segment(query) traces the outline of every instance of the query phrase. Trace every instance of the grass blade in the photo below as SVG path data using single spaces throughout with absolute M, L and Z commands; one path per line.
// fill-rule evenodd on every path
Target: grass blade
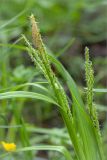
M 24 91 L 10 91 L 12 92 L 8 92 L 0 93 L 0 99 L 4 99 L 15 98 L 31 98 L 35 99 L 44 100 L 45 101 L 56 105 L 59 106 L 55 101 L 56 100 L 54 100 L 51 98 L 50 98 L 47 96 L 40 94 L 32 92 Z
M 57 146 L 47 145 L 44 145 L 40 146 L 33 146 L 21 148 L 16 150 L 14 153 L 24 152 L 36 150 L 35 151 L 43 150 L 48 151 L 46 150 L 51 151 L 56 151 L 61 153 L 62 155 L 63 153 L 63 157 L 64 156 L 66 160 L 73 160 L 70 154 L 64 146 Z M 9 155 L 9 153 L 4 154 L 0 155 L 0 158 L 3 158 Z

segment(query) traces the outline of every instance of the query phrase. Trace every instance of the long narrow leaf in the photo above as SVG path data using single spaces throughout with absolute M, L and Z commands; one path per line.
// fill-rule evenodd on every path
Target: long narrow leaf
M 32 151 L 33 150 L 37 151 L 41 150 L 50 151 L 56 151 L 62 153 L 66 160 L 73 160 L 70 154 L 67 149 L 63 146 L 57 146 L 47 145 L 44 145 L 40 146 L 33 146 L 21 148 L 16 150 L 14 153 L 23 152 Z M 9 155 L 9 153 L 4 154 L 0 155 L 0 158 L 3 158 Z
M 0 93 L 0 99 L 3 100 L 1 99 L 15 98 L 31 98 L 36 99 L 43 100 L 47 102 L 52 103 L 58 106 L 60 106 L 51 98 L 50 98 L 47 96 L 40 94 L 32 92 L 24 91 L 10 91 L 12 92 L 8 92 Z

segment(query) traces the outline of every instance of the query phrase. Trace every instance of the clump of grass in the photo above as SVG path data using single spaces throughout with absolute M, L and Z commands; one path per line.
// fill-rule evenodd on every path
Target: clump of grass
M 32 46 L 24 35 L 23 36 L 24 39 L 28 47 L 27 48 L 29 54 L 32 60 L 35 64 L 39 66 L 48 82 L 54 93 L 55 100 L 59 107 L 59 110 L 67 128 L 72 143 L 78 160 L 91 160 L 89 159 L 95 160 L 104 160 L 104 155 L 103 153 L 101 140 L 99 127 L 98 120 L 96 112 L 95 107 L 93 107 L 93 94 L 94 76 L 92 67 L 92 63 L 89 60 L 89 54 L 88 49 L 87 47 L 85 51 L 86 61 L 86 66 L 85 64 L 86 71 L 87 93 L 87 98 L 88 110 L 89 114 L 87 113 L 80 95 L 75 83 L 69 74 L 56 58 L 48 54 L 41 37 L 37 24 L 33 15 L 31 15 L 30 20 L 31 20 L 32 28 L 32 33 L 33 43 L 35 47 L 34 49 Z M 51 68 L 51 62 L 55 62 L 54 63 L 61 74 L 65 80 L 71 93 L 72 97 L 72 104 L 73 112 L 71 112 L 71 111 L 66 94 L 64 90 L 56 76 L 53 72 Z
M 40 146 L 30 146 L 29 139 L 27 133 L 26 127 L 22 119 L 20 119 L 20 115 L 21 111 L 17 112 L 17 107 L 15 110 L 15 115 L 19 123 L 23 124 L 21 130 L 20 128 L 21 140 L 24 147 L 19 149 L 16 149 L 15 153 L 27 151 L 27 153 L 25 156 L 26 159 L 32 159 L 33 157 L 32 153 L 28 151 L 39 150 L 52 150 L 61 152 L 65 156 L 66 160 L 70 160 L 74 159 L 81 160 L 104 160 L 105 158 L 103 152 L 102 140 L 100 132 L 97 114 L 95 106 L 93 104 L 93 94 L 94 78 L 94 74 L 92 66 L 92 63 L 89 58 L 89 50 L 87 47 L 85 50 L 85 69 L 86 77 L 87 91 L 86 95 L 88 112 L 84 104 L 76 84 L 70 75 L 60 62 L 52 55 L 48 54 L 44 44 L 43 43 L 39 29 L 33 15 L 31 15 L 30 19 L 32 26 L 32 36 L 34 48 L 24 35 L 22 37 L 25 41 L 28 47 L 24 50 L 27 50 L 34 64 L 38 66 L 47 80 L 50 87 L 54 94 L 50 95 L 50 93 L 47 88 L 44 87 L 40 84 L 36 83 L 32 83 L 22 84 L 15 87 L 19 89 L 19 88 L 25 86 L 29 86 L 31 85 L 39 88 L 43 92 L 39 93 L 37 92 L 21 91 L 17 91 L 13 90 L 8 92 L 0 93 L 0 99 L 14 98 L 19 97 L 29 98 L 33 98 L 46 101 L 53 104 L 57 106 L 67 129 L 71 142 L 71 149 L 73 144 L 74 154 L 71 155 L 72 152 L 69 151 L 63 146 L 44 145 Z M 72 101 L 72 105 L 69 103 L 67 95 L 63 87 L 59 81 L 57 77 L 51 68 L 51 63 L 53 63 L 58 71 L 61 75 L 65 82 L 71 94 L 70 101 Z M 0 155 L 0 158 L 2 158 L 6 155 Z

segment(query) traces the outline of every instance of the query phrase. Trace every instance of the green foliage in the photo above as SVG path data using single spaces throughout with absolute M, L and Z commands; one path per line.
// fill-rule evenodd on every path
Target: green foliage
M 95 131 L 93 124 L 86 113 L 85 112 L 83 108 L 83 104 L 79 95 L 78 99 L 77 96 L 75 97 L 76 94 L 79 94 L 77 89 L 73 80 L 69 83 L 68 84 L 71 89 L 71 95 L 73 92 L 73 117 L 72 115 L 66 98 L 65 93 L 56 77 L 51 69 L 49 60 L 40 35 L 37 25 L 33 16 L 32 14 L 31 18 L 32 26 L 32 32 L 33 42 L 36 47 L 36 50 L 32 47 L 24 35 L 23 37 L 28 46 L 28 48 L 29 54 L 34 62 L 40 67 L 48 81 L 53 90 L 58 103 L 59 104 L 61 108 L 60 112 L 63 118 L 72 142 L 78 159 L 100 159 L 104 159 L 103 155 L 102 148 L 100 141 L 100 138 L 98 137 L 99 133 L 99 129 L 98 127 Z M 92 101 L 93 77 L 93 71 L 91 67 L 90 65 L 89 67 L 89 56 L 87 51 L 86 54 L 86 76 L 88 89 L 87 96 L 87 100 L 89 105 L 89 109 L 93 111 L 89 114 L 94 117 L 97 122 L 97 118 L 95 114 L 95 111 L 92 110 Z M 89 72 L 89 76 L 92 78 L 92 82 L 87 76 L 87 72 Z M 69 79 L 68 80 L 70 79 L 69 75 L 65 70 L 66 75 L 68 74 Z M 83 147 L 81 148 L 78 146 L 82 145 Z M 91 150 L 87 149 L 91 146 Z M 83 141 L 83 144 L 80 142 Z M 87 137 L 91 137 L 90 139 Z M 75 128 L 78 127 L 78 129 Z M 80 134 L 79 135 L 79 136 L 76 135 Z
M 0 59 L 0 126 L 0 141 L 15 142 L 17 145 L 17 149 L 15 153 L 4 153 L 1 147 L 0 150 L 0 158 L 5 160 L 12 159 L 18 160 L 19 159 L 38 159 L 42 156 L 38 150 L 53 150 L 55 151 L 44 152 L 49 159 L 56 160 L 61 159 L 59 160 L 71 159 L 71 154 L 73 159 L 91 159 L 95 160 L 97 155 L 103 157 L 103 148 L 106 156 L 107 144 L 106 146 L 107 134 L 106 119 L 105 119 L 107 110 L 105 105 L 106 101 L 106 96 L 105 81 L 107 73 L 106 68 L 107 61 L 105 57 L 95 57 L 93 61 L 95 68 L 95 78 L 90 78 L 86 88 L 87 96 L 86 95 L 83 88 L 83 81 L 84 61 L 81 55 L 75 56 L 71 56 L 72 52 L 76 54 L 81 52 L 81 45 L 88 43 L 99 42 L 106 39 L 106 8 L 107 4 L 105 0 L 92 1 L 92 3 L 88 0 L 74 1 L 66 0 L 53 0 L 49 1 L 45 0 L 41 0 L 37 1 L 33 0 L 21 1 L 17 0 L 7 1 L 1 0 L 0 11 L 0 15 L 1 19 L 0 24 L 0 46 L 1 50 Z M 25 37 L 24 37 L 28 44 L 27 49 L 23 44 L 23 38 L 18 38 L 23 32 L 31 40 L 31 36 L 29 27 L 29 21 L 26 20 L 30 13 L 34 13 L 39 18 L 40 26 L 40 30 L 44 38 L 45 43 L 49 48 L 46 49 L 43 44 L 43 57 L 39 56 L 40 50 L 32 46 Z M 90 96 L 90 104 L 88 100 L 86 106 L 91 106 L 92 112 L 91 116 L 85 107 L 84 102 L 85 98 Z M 34 68 L 26 53 L 27 50 L 37 66 Z M 103 138 L 103 145 L 99 129 L 98 118 L 98 114 L 101 125 L 101 131 Z M 64 127 L 60 117 L 56 111 L 60 112 L 64 121 L 65 121 L 66 128 Z M 73 77 L 80 86 L 77 87 L 72 77 Z M 56 59 L 59 57 L 64 66 Z M 89 56 L 93 56 L 93 48 Z M 95 103 L 93 103 L 93 92 L 94 94 Z M 81 92 L 84 99 L 82 99 L 79 90 Z M 61 151 L 63 155 L 57 153 Z M 69 54 L 64 55 L 65 52 Z M 89 90 L 91 86 L 91 93 Z M 66 66 L 67 70 L 63 67 Z M 94 85 L 92 79 L 94 79 Z M 78 45 L 80 46 L 78 50 Z
M 64 44 L 66 43 L 71 36 L 69 38 L 69 35 L 73 35 L 75 37 L 81 38 L 82 41 L 87 42 L 98 42 L 106 39 L 106 33 L 105 35 L 107 23 L 106 18 L 107 14 L 106 10 L 107 4 L 105 0 L 99 1 L 95 1 L 92 3 L 90 3 L 90 0 L 73 1 L 67 0 L 50 0 L 52 1 L 45 0 L 41 0 L 37 1 L 31 0 L 32 1 L 26 0 L 20 1 L 20 3 L 16 0 L 12 0 L 10 5 L 9 1 L 6 2 L 6 3 L 2 0 L 1 0 L 1 4 L 0 8 L 1 12 L 1 18 L 2 16 L 1 23 L 2 33 L 5 32 L 2 36 L 10 38 L 11 37 L 17 37 L 24 29 L 27 26 L 25 16 L 28 15 L 33 12 L 38 17 L 40 17 L 39 20 L 41 23 L 41 31 L 47 33 L 47 34 L 51 32 L 53 36 L 52 40 L 49 44 L 57 45 L 55 42 L 58 37 L 60 39 L 59 44 L 59 45 Z M 60 35 L 64 30 L 65 34 Z M 56 39 L 54 35 L 57 31 Z M 8 10 L 9 8 L 9 12 L 5 12 Z M 12 26 L 9 25 L 12 23 Z M 17 18 L 17 22 L 15 21 Z M 12 16 L 15 15 L 14 17 Z M 5 21 L 3 20 L 6 19 Z M 50 40 L 50 36 L 49 39 Z

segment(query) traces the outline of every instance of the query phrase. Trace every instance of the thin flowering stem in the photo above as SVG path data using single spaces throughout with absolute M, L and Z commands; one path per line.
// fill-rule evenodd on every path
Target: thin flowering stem
M 65 123 L 67 127 L 71 140 L 72 141 L 76 152 L 78 157 L 82 157 L 83 160 L 85 160 L 85 158 L 82 151 L 82 148 L 79 147 L 79 144 L 77 134 L 73 126 L 74 125 L 73 122 L 72 114 L 70 108 L 67 97 L 63 88 L 59 82 L 57 78 L 51 68 L 51 65 L 49 60 L 48 55 L 45 48 L 43 43 L 42 40 L 37 24 L 33 15 L 31 15 L 30 20 L 31 18 L 32 29 L 33 45 L 34 45 L 36 49 L 32 48 L 31 44 L 28 41 L 25 36 L 23 36 L 24 40 L 25 40 L 27 45 L 29 49 L 29 54 L 34 62 L 35 63 L 38 65 L 43 72 L 50 85 L 53 90 L 54 93 L 57 100 L 57 102 L 61 107 L 60 112 Z

